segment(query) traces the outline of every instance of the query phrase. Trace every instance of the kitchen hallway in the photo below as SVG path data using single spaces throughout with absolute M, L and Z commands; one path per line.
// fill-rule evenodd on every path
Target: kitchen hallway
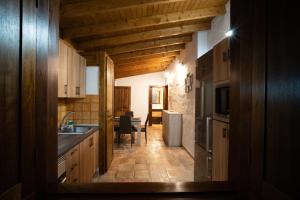
M 194 181 L 194 160 L 183 147 L 167 147 L 164 142 L 162 136 L 162 125 L 154 125 L 148 127 L 148 142 L 146 145 L 145 140 L 144 133 L 142 133 L 142 140 L 140 146 L 134 144 L 131 149 L 130 142 L 130 135 L 126 135 L 122 138 L 122 142 L 119 148 L 117 147 L 117 143 L 115 143 L 114 150 L 114 158 L 108 171 L 103 175 L 94 178 L 93 182 L 189 182 Z

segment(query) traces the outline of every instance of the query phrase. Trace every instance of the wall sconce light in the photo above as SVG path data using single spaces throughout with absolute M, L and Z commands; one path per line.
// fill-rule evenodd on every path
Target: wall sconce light
M 173 73 L 167 72 L 167 70 L 164 74 L 164 78 L 166 79 L 166 83 L 169 84 L 172 82 L 173 78 Z

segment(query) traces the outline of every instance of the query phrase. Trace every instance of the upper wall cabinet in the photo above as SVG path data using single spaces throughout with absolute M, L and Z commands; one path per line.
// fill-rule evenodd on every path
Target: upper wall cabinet
M 213 79 L 214 83 L 223 82 L 229 81 L 230 77 L 230 61 L 229 44 L 229 40 L 230 39 L 226 38 L 215 46 L 213 50 L 214 57 L 213 64 Z
M 86 62 L 85 58 L 81 57 L 76 51 L 76 50 L 70 47 L 61 40 L 60 39 L 59 52 L 59 57 L 60 61 L 58 75 L 58 97 L 63 98 L 81 98 L 85 97 L 85 78 Z

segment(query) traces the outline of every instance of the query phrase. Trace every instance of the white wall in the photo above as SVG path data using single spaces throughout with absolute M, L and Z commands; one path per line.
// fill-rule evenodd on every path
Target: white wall
M 169 86 L 169 109 L 179 112 L 183 114 L 183 134 L 182 138 L 183 146 L 188 150 L 193 157 L 194 155 L 195 134 L 194 130 L 195 116 L 195 87 L 193 86 L 191 92 L 185 93 L 184 81 L 186 73 L 192 73 L 195 82 L 196 59 L 211 49 L 215 45 L 221 41 L 225 38 L 225 34 L 230 28 L 230 2 L 228 2 L 226 6 L 226 13 L 224 16 L 220 16 L 216 17 L 212 20 L 211 29 L 207 31 L 203 31 L 193 34 L 193 40 L 187 44 L 185 50 L 183 50 L 174 62 L 170 64 L 166 71 L 169 76 L 167 82 Z M 183 62 L 183 67 L 179 64 Z
M 230 0 L 226 5 L 226 14 L 222 16 L 215 17 L 212 21 L 211 25 L 211 29 L 206 31 L 202 31 L 198 32 L 198 57 L 202 56 L 204 54 L 210 50 L 217 44 L 225 38 L 225 33 L 229 31 L 230 29 Z
M 115 81 L 115 86 L 130 86 L 131 88 L 131 109 L 134 113 L 134 116 L 139 117 L 141 117 L 143 123 L 145 122 L 148 112 L 148 104 L 149 86 L 164 86 L 165 84 L 164 74 L 163 72 L 159 72 L 157 73 L 153 73 L 142 75 L 123 78 L 117 79 Z

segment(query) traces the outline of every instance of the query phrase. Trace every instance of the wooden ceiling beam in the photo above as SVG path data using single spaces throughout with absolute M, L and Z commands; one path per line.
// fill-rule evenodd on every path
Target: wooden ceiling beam
M 106 49 L 105 51 L 110 55 L 114 55 L 117 54 L 130 52 L 140 50 L 150 49 L 153 48 L 167 46 L 171 45 L 180 44 L 186 43 L 192 41 L 192 36 L 190 35 L 184 35 L 182 36 L 181 36 L 170 38 L 156 40 L 141 42 L 130 44 L 124 45 Z
M 124 31 L 131 30 L 148 27 L 178 23 L 187 21 L 191 21 L 203 19 L 217 16 L 224 15 L 226 11 L 224 5 L 221 6 L 205 8 L 196 10 L 191 10 L 186 12 L 168 13 L 170 14 L 157 15 L 146 17 L 141 18 L 129 19 L 122 21 L 113 22 L 102 24 L 93 24 L 86 26 L 77 27 L 65 29 L 63 29 L 63 38 L 67 38 L 74 39 L 82 37 L 93 36 L 107 34 L 111 33 Z
M 125 71 L 129 69 L 135 70 L 133 69 L 139 69 L 143 67 L 163 66 L 167 66 L 171 63 L 173 62 L 170 59 L 169 61 L 155 62 L 149 62 L 151 63 L 146 62 L 138 63 L 130 65 L 115 65 L 115 70 L 120 71 L 125 70 Z
M 176 44 L 178 45 L 174 45 L 162 47 L 150 49 L 144 50 L 140 50 L 133 52 L 125 53 L 112 56 L 110 57 L 114 60 L 126 59 L 131 58 L 142 57 L 148 55 L 159 54 L 173 52 L 182 50 L 185 48 L 185 44 Z
M 151 64 L 156 63 L 154 64 L 167 62 L 171 62 L 177 57 L 167 57 L 169 58 L 155 59 L 148 60 L 140 59 L 139 61 L 128 63 L 121 63 L 115 64 L 115 66 L 122 67 L 137 65 L 146 64 Z
M 119 72 L 115 72 L 115 78 L 118 79 L 116 78 L 121 78 L 133 76 L 145 74 L 149 73 L 153 73 L 163 71 L 166 69 L 166 66 L 162 66 L 164 67 L 160 67 L 148 69 L 144 69 L 129 71 Z
M 115 59 L 114 62 L 115 64 L 130 63 L 138 62 L 142 60 L 145 61 L 149 60 L 150 61 L 156 59 L 162 59 L 175 58 L 179 55 L 179 51 L 175 52 L 174 52 L 159 54 L 149 55 L 141 57 L 136 58 L 120 59 Z
M 120 59 L 119 60 L 117 59 L 114 60 L 114 64 L 119 65 L 117 64 L 122 64 L 140 62 L 141 60 L 146 61 L 152 61 L 156 59 L 162 59 L 160 60 L 167 59 L 175 59 L 177 55 L 178 56 L 180 52 L 179 51 L 175 52 L 165 53 L 160 54 L 148 55 L 141 57 L 134 58 Z M 87 62 L 87 65 L 92 66 L 92 65 L 96 65 L 96 51 L 94 54 L 84 55 L 82 52 L 81 55 L 86 58 Z
M 182 2 L 187 0 L 100 0 L 102 1 L 96 0 L 91 0 L 89 1 L 76 1 L 76 3 L 70 4 L 72 3 L 66 4 L 65 5 L 62 1 L 61 13 L 60 13 L 63 18 L 82 17 L 80 16 L 90 15 L 91 13 L 96 14 L 98 14 L 109 11 L 117 11 L 123 9 L 127 9 L 136 7 L 140 6 L 153 5 L 170 3 L 175 2 Z
M 156 39 L 159 38 L 163 38 L 181 35 L 188 34 L 199 31 L 204 30 L 206 30 L 210 29 L 210 22 L 206 22 L 204 23 L 181 26 L 177 27 L 160 29 L 156 30 L 148 31 L 113 37 L 90 40 L 88 40 L 84 41 L 77 44 L 78 49 L 85 50 L 102 49 L 100 48 L 105 49 L 108 47 L 118 46 L 120 45 L 138 42 Z

